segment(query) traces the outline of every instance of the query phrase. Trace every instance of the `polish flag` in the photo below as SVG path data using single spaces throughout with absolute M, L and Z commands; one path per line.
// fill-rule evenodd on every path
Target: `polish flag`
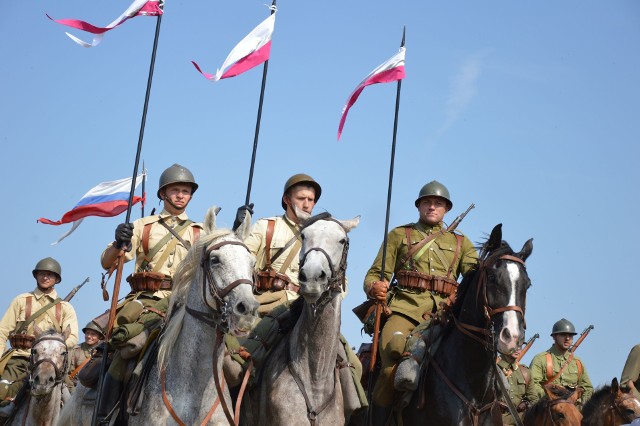
M 97 46 L 102 40 L 105 33 L 122 24 L 129 19 L 138 16 L 157 16 L 162 14 L 163 0 L 134 0 L 134 2 L 114 21 L 105 27 L 97 27 L 84 21 L 73 19 L 63 19 L 55 20 L 47 14 L 48 18 L 57 23 L 84 31 L 94 34 L 96 34 L 91 43 L 86 42 L 69 33 L 66 33 L 73 41 L 82 46 L 88 48 Z
M 400 80 L 405 78 L 405 47 L 401 47 L 397 53 L 385 62 L 376 68 L 366 77 L 361 81 L 349 97 L 346 104 L 343 109 L 337 136 L 339 141 L 347 116 L 348 112 L 355 103 L 366 86 L 379 83 L 386 83 Z
M 221 68 L 217 70 L 215 75 L 203 72 L 197 63 L 193 61 L 192 62 L 195 67 L 204 77 L 213 82 L 223 79 L 236 76 L 255 67 L 268 60 L 270 55 L 271 43 L 275 20 L 275 13 L 273 13 L 256 27 L 243 39 L 234 47 L 225 60 Z
M 132 178 L 127 178 L 114 181 L 102 182 L 88 191 L 78 202 L 74 208 L 64 214 L 60 220 L 54 221 L 44 218 L 37 219 L 37 222 L 56 226 L 73 222 L 72 228 L 58 240 L 55 244 L 61 241 L 74 231 L 85 217 L 90 216 L 111 217 L 116 216 L 127 210 Z M 136 178 L 136 187 L 140 185 L 144 178 L 145 174 L 143 173 Z M 142 197 L 134 196 L 133 201 L 133 205 L 144 200 L 144 193 Z

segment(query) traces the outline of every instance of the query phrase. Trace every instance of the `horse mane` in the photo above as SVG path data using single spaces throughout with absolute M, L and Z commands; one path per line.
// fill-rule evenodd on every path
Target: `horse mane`
M 187 298 L 190 288 L 196 277 L 201 258 L 205 247 L 215 240 L 228 235 L 233 235 L 232 231 L 228 229 L 216 229 L 202 236 L 197 243 L 192 246 L 184 260 L 180 263 L 176 272 L 174 275 L 172 285 L 172 291 L 166 316 L 168 319 L 165 325 L 160 339 L 158 355 L 158 361 L 160 368 L 166 367 L 171 351 L 180 333 L 186 312 L 185 308 Z
M 582 409 L 583 419 L 583 423 L 586 425 L 597 425 L 599 421 L 598 416 L 595 415 L 605 399 L 610 395 L 611 391 L 611 385 L 603 385 L 594 391 L 594 392 L 588 401 L 584 405 Z
M 549 407 L 550 403 L 555 400 L 550 400 L 546 395 L 534 403 L 526 412 L 523 420 L 525 424 L 535 424 L 535 420 L 546 415 L 546 412 Z M 575 391 L 564 388 L 561 392 L 556 393 L 559 399 L 566 399 L 570 398 Z

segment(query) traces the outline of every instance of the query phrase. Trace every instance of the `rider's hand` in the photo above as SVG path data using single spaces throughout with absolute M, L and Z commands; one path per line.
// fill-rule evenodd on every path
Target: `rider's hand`
M 526 411 L 529 405 L 528 401 L 523 401 L 516 407 L 517 412 L 522 412 Z
M 254 214 L 253 209 L 254 205 L 255 204 L 251 203 L 249 205 L 245 205 L 241 206 L 237 209 L 236 217 L 232 228 L 234 231 L 239 228 L 246 218 L 247 212 L 252 215 Z
M 133 224 L 129 223 L 122 223 L 117 226 L 115 233 L 115 243 L 116 248 L 121 249 L 125 249 L 130 250 L 131 246 L 131 241 L 133 234 Z
M 370 284 L 369 293 L 370 297 L 377 300 L 381 302 L 386 302 L 386 298 L 389 286 L 389 281 L 375 281 Z

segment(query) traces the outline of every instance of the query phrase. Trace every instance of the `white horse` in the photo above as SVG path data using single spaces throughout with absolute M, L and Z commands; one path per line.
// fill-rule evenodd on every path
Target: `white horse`
M 289 336 L 282 339 L 269 356 L 263 367 L 260 382 L 250 391 L 242 406 L 242 422 L 251 425 L 345 425 L 344 405 L 337 362 L 341 317 L 341 295 L 345 285 L 346 260 L 348 249 L 348 232 L 359 224 L 359 217 L 349 220 L 337 221 L 325 212 L 308 220 L 301 231 L 302 241 L 299 278 L 301 295 L 304 300 L 301 315 Z
M 214 208 L 210 208 L 205 219 L 205 234 L 191 250 L 174 277 L 172 294 L 166 323 L 159 345 L 157 362 L 153 366 L 142 391 L 143 399 L 138 415 L 129 415 L 128 425 L 168 424 L 201 425 L 212 425 L 232 423 L 231 412 L 231 399 L 221 369 L 225 347 L 222 341 L 223 333 L 228 332 L 240 336 L 246 335 L 253 325 L 258 304 L 252 292 L 255 258 L 241 241 L 248 231 L 250 216 L 235 233 L 224 229 L 216 231 Z M 82 424 L 82 414 L 78 413 L 78 424 Z M 74 424 L 70 421 L 64 425 Z
M 48 426 L 56 424 L 61 408 L 63 390 L 68 393 L 64 386 L 64 381 L 68 368 L 68 355 L 66 341 L 71 331 L 68 325 L 62 334 L 52 330 L 42 331 L 36 324 L 34 328 L 35 338 L 31 351 L 31 357 L 29 367 L 29 379 L 30 395 L 18 408 L 12 420 L 6 425 Z

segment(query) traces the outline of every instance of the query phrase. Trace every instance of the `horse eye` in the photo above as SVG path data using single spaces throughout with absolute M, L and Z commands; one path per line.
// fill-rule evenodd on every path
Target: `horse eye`
M 305 238 L 305 235 L 304 234 L 300 234 L 301 241 L 302 240 L 306 239 Z
M 37 355 L 38 353 L 37 349 L 32 349 L 31 352 L 32 355 Z
M 212 256 L 210 259 L 210 263 L 216 265 L 220 263 L 220 260 L 218 256 Z
M 343 245 L 346 243 L 346 238 L 345 240 L 344 238 L 340 240 L 339 243 Z

